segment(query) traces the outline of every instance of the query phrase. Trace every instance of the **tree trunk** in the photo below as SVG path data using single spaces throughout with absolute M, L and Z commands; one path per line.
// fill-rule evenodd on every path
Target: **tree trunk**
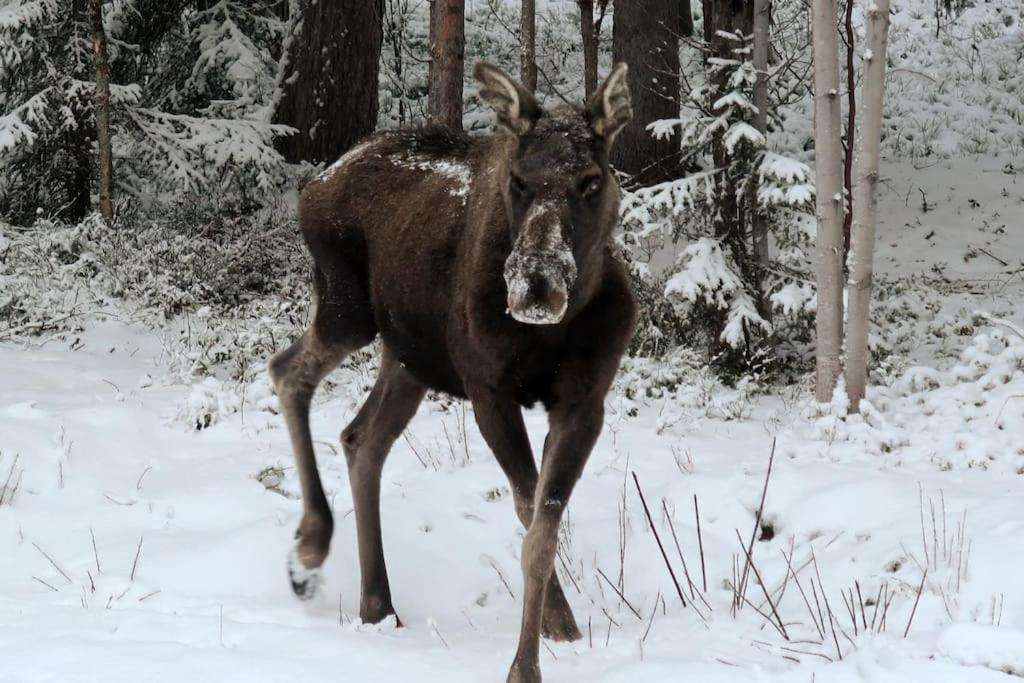
M 432 4 L 433 16 L 431 21 L 433 36 L 431 43 L 432 62 L 428 96 L 428 117 L 432 123 L 462 129 L 463 107 L 463 87 L 465 36 L 464 0 L 435 0 Z
M 103 24 L 102 9 L 102 0 L 90 0 L 90 4 L 93 34 L 93 47 L 95 63 L 95 114 L 99 169 L 98 175 L 99 203 L 100 213 L 109 225 L 113 220 L 113 181 L 112 152 L 110 132 L 110 114 L 111 108 L 110 85 L 110 69 L 106 36 Z
M 854 206 L 849 285 L 849 305 L 847 331 L 846 384 L 852 412 L 857 412 L 865 395 L 869 321 L 877 215 L 877 186 L 879 171 L 881 128 L 885 86 L 886 52 L 890 1 L 886 0 L 874 0 L 867 16 L 866 38 L 867 48 L 863 61 L 864 67 L 861 103 L 858 118 L 861 127 L 857 136 L 858 143 L 855 164 Z
M 679 32 L 682 37 L 692 37 L 695 31 L 691 4 L 691 0 L 680 0 Z
M 521 83 L 530 93 L 535 92 L 537 83 L 536 46 L 536 9 L 535 0 L 521 0 L 520 45 Z
M 661 140 L 655 139 L 646 128 L 653 120 L 678 118 L 680 113 L 679 84 L 680 65 L 677 32 L 679 3 L 660 0 L 620 0 L 616 3 L 613 27 L 613 54 L 616 62 L 624 61 L 629 64 L 634 118 L 622 129 L 612 150 L 612 163 L 620 170 L 633 175 L 635 181 L 641 184 L 655 183 L 672 178 L 677 174 L 680 156 L 678 133 Z
M 840 358 L 843 328 L 843 245 L 842 156 L 841 141 L 836 0 L 813 0 L 813 38 L 815 122 L 816 210 L 817 219 L 816 256 L 817 304 L 816 327 L 817 342 L 816 357 L 816 399 L 822 403 L 831 401 L 841 369 Z
M 754 119 L 754 127 L 767 138 L 767 117 L 769 104 L 767 76 L 768 65 L 770 4 L 769 0 L 754 0 L 753 15 L 753 65 L 757 72 L 757 78 L 753 92 L 753 102 L 758 111 Z M 752 204 L 755 208 L 753 224 L 753 249 L 759 269 L 768 267 L 769 255 L 768 225 L 763 213 L 757 205 L 756 198 Z M 756 192 L 756 185 L 752 188 Z
M 594 0 L 578 0 L 581 18 L 581 34 L 584 57 L 584 74 L 585 96 L 588 101 L 597 89 L 597 75 L 598 47 L 594 21 Z
M 379 62 L 382 43 L 383 0 L 352 2 L 348 0 L 305 1 L 294 22 L 283 59 L 281 96 L 275 115 L 275 122 L 295 127 L 299 133 L 279 139 L 279 149 L 288 161 L 316 163 L 335 160 L 350 147 L 374 129 L 377 123 Z
M 856 144 L 856 115 L 855 70 L 854 61 L 855 39 L 852 20 L 852 13 L 854 0 L 846 0 L 845 16 L 844 20 L 846 41 L 847 88 L 848 92 L 846 138 L 844 161 L 844 184 L 845 196 L 843 232 L 844 246 L 844 265 L 849 252 L 852 222 L 853 198 L 853 185 L 852 174 L 854 151 Z

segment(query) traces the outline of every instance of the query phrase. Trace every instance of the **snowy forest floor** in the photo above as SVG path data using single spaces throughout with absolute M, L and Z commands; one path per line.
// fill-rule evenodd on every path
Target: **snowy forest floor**
M 1017 333 L 1024 317 L 1024 183 L 1002 159 L 947 161 L 917 172 L 906 163 L 885 167 L 877 271 L 887 277 L 918 277 L 898 295 L 931 313 L 921 319 L 894 318 L 874 331 L 898 350 L 864 417 L 845 417 L 813 407 L 804 385 L 765 396 L 700 394 L 700 387 L 640 403 L 610 397 L 606 428 L 572 500 L 559 557 L 559 572 L 585 638 L 574 644 L 548 643 L 541 656 L 546 681 L 999 681 L 1024 674 L 1024 488 L 1024 338 Z M 285 429 L 264 384 L 208 429 L 193 431 L 194 404 L 218 400 L 210 391 L 165 380 L 162 333 L 131 322 L 92 321 L 84 333 L 0 349 L 0 681 L 467 681 L 502 681 L 515 648 L 520 610 L 519 530 L 505 480 L 476 431 L 469 409 L 439 401 L 426 402 L 387 463 L 382 496 L 384 536 L 394 598 L 405 628 L 359 624 L 354 522 L 338 433 L 357 406 L 363 387 L 336 387 L 317 402 L 312 422 L 322 471 L 337 526 L 322 592 L 309 604 L 291 596 L 284 565 L 300 510 Z M 753 558 L 783 628 L 751 575 L 744 606 L 733 616 L 730 583 L 753 529 L 774 439 L 778 442 Z M 631 477 L 635 472 L 688 605 L 681 604 Z M 544 439 L 545 416 L 534 410 L 526 416 L 535 448 Z M 703 571 L 693 497 L 699 500 Z M 688 587 L 680 554 L 696 589 Z

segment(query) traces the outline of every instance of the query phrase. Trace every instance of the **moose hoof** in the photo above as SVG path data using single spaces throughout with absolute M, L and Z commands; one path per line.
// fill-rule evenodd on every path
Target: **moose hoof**
M 382 622 L 390 617 L 394 618 L 396 627 L 401 628 L 403 625 L 395 611 L 390 599 L 385 599 L 374 596 L 367 596 L 361 601 L 360 610 L 360 617 L 363 622 L 369 624 L 377 624 Z
M 517 659 L 512 665 L 509 672 L 506 683 L 542 683 L 542 679 L 538 662 L 527 663 L 521 662 Z
M 307 601 L 314 597 L 322 580 L 322 575 L 319 568 L 308 568 L 302 563 L 297 550 L 293 550 L 289 557 L 288 567 L 291 586 L 294 593 L 300 600 Z

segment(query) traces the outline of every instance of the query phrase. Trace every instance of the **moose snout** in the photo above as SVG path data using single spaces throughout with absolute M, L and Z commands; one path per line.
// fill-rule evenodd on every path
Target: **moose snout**
M 571 253 L 566 250 L 530 254 L 514 253 L 506 261 L 504 274 L 508 291 L 507 303 L 509 312 L 517 321 L 529 324 L 556 324 L 562 320 L 568 307 L 569 293 L 576 276 L 576 267 Z

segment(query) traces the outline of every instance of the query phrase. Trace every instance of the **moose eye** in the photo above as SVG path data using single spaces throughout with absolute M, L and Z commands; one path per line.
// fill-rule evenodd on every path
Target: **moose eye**
M 597 175 L 584 178 L 579 185 L 579 192 L 583 197 L 591 198 L 597 195 L 602 186 L 602 177 Z

